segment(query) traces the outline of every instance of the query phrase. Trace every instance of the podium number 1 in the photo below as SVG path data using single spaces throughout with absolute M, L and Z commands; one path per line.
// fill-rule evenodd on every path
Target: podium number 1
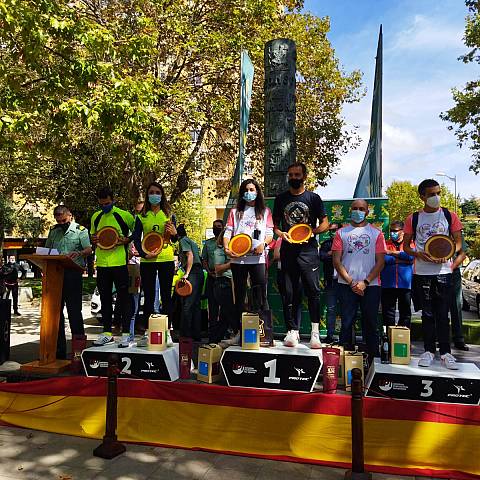
M 264 377 L 264 382 L 267 383 L 279 384 L 280 382 L 280 378 L 276 376 L 276 369 L 277 359 L 273 359 L 264 363 L 265 367 L 269 370 L 269 375 L 266 377 Z

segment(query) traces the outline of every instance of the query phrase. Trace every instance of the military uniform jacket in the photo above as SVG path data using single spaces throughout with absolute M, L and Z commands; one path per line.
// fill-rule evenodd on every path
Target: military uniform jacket
M 55 249 L 61 254 L 66 255 L 73 252 L 80 252 L 90 246 L 91 244 L 87 229 L 75 222 L 72 221 L 65 233 L 59 224 L 51 227 L 46 242 L 46 248 Z M 80 266 L 84 268 L 85 266 L 85 257 L 79 256 L 73 260 Z

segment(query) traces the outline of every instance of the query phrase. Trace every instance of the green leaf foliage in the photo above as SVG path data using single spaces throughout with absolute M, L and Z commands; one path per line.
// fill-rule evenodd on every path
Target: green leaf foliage
M 181 199 L 205 177 L 231 178 L 236 160 L 238 128 L 239 78 L 240 49 L 247 48 L 255 65 L 255 75 L 250 132 L 247 147 L 255 172 L 263 172 L 263 50 L 266 40 L 285 36 L 297 41 L 298 69 L 304 80 L 298 87 L 297 128 L 298 158 L 309 165 L 315 185 L 325 184 L 343 153 L 357 144 L 355 131 L 347 131 L 341 112 L 343 103 L 356 101 L 361 97 L 359 72 L 345 73 L 328 39 L 329 19 L 300 13 L 302 2 L 270 0 L 101 0 L 38 0 L 32 1 L 0 0 L 0 178 L 4 179 L 0 190 L 17 193 L 27 200 L 63 201 L 71 207 L 77 218 L 85 221 L 95 208 L 95 190 L 107 184 L 116 192 L 120 205 L 131 207 L 147 183 L 155 179 L 164 184 L 172 204 Z

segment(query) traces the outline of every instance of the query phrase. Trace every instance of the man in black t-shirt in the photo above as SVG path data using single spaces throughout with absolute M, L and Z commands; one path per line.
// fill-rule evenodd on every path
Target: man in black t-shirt
M 311 348 L 321 348 L 319 333 L 320 307 L 319 259 L 317 242 L 314 236 L 327 230 L 329 226 L 323 203 L 319 195 L 305 189 L 304 184 L 307 174 L 306 166 L 302 163 L 297 162 L 288 167 L 288 176 L 289 190 L 278 195 L 275 200 L 273 213 L 274 231 L 277 236 L 282 238 L 282 243 L 280 251 L 280 258 L 285 279 L 285 302 L 288 306 L 286 322 L 287 334 L 283 342 L 287 346 L 296 346 L 299 341 L 299 333 L 300 327 L 297 323 L 293 314 L 301 303 L 302 285 L 308 299 L 308 308 L 312 326 L 311 340 L 310 344 Z M 293 243 L 288 231 L 292 226 L 303 223 L 310 225 L 314 234 L 304 243 Z

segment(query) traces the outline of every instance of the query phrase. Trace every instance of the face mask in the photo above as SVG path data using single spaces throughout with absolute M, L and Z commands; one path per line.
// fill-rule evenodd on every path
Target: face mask
M 289 179 L 288 182 L 289 186 L 293 188 L 294 189 L 298 189 L 303 185 L 304 181 L 305 180 L 301 179 L 291 178 L 293 179 Z
M 255 200 L 257 196 L 257 193 L 255 192 L 248 191 L 244 193 L 243 198 L 245 201 L 250 202 Z
M 427 198 L 426 203 L 429 207 L 433 208 L 437 208 L 440 206 L 441 200 L 440 196 L 438 195 L 434 195 L 434 196 Z
M 219 236 L 223 229 L 224 228 L 214 227 L 213 229 L 213 233 L 215 237 L 218 237 L 218 234 Z
M 393 242 L 394 241 L 398 241 L 400 236 L 400 233 L 398 232 L 390 232 L 390 236 Z
M 149 201 L 152 205 L 156 205 L 160 204 L 162 197 L 162 195 L 160 194 L 149 194 L 148 197 Z
M 63 230 L 64 234 L 68 229 L 70 225 L 70 222 L 67 222 L 65 223 L 57 225 Z
M 111 203 L 107 205 L 102 205 L 101 208 L 102 212 L 105 213 L 109 213 L 112 209 L 114 205 L 113 201 L 112 203 Z
M 354 223 L 358 224 L 363 222 L 365 218 L 366 214 L 367 213 L 359 210 L 354 210 L 352 211 L 351 212 L 351 219 Z

